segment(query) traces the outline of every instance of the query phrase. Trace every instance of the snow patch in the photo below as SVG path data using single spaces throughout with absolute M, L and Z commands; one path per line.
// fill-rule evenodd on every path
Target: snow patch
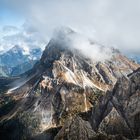
M 29 47 L 25 46 L 23 48 L 23 53 L 22 51 L 23 55 L 30 55 L 30 51 Z

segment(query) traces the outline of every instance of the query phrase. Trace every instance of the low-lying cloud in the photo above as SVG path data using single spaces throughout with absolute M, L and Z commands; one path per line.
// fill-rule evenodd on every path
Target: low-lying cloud
M 53 34 L 53 39 L 57 44 L 66 48 L 71 49 L 77 51 L 81 53 L 86 57 L 91 59 L 96 62 L 101 61 L 103 61 L 111 59 L 113 52 L 112 48 L 104 46 L 101 45 L 95 42 L 91 39 L 90 39 L 85 36 L 80 34 L 69 28 L 65 27 L 61 27 L 61 28 L 55 30 L 55 32 Z

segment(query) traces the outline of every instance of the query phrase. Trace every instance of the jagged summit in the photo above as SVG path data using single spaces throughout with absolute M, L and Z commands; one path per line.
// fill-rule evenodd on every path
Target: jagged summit
M 40 61 L 41 65 L 48 66 L 53 66 L 57 61 L 58 60 L 59 61 L 65 66 L 73 72 L 74 72 L 75 69 L 80 70 L 81 70 L 85 69 L 85 65 L 87 65 L 86 72 L 91 74 L 91 72 L 87 71 L 88 67 L 93 69 L 90 71 L 97 71 L 95 72 L 96 74 L 101 73 L 99 75 L 103 81 L 106 81 L 105 83 L 107 82 L 107 78 L 102 78 L 108 76 L 110 80 L 108 81 L 113 81 L 113 84 L 116 80 L 115 79 L 124 75 L 124 76 L 132 72 L 139 67 L 139 65 L 134 63 L 121 54 L 119 51 L 113 48 L 109 48 L 89 41 L 89 39 L 82 36 L 82 37 L 78 34 L 70 29 L 69 29 L 65 31 L 60 31 L 63 35 L 62 39 L 59 34 L 55 36 L 57 37 L 52 38 L 46 47 L 45 51 L 43 53 L 42 57 Z M 67 31 L 68 33 L 64 34 Z
M 90 59 L 90 60 L 98 63 L 99 62 L 103 63 L 106 61 L 111 61 L 115 58 L 114 57 L 121 55 L 119 56 L 124 56 L 119 52 L 120 51 L 111 47 L 107 47 L 100 44 L 78 33 L 69 28 L 63 28 L 61 29 L 56 31 L 54 35 L 51 39 L 46 47 L 46 48 L 41 59 L 42 60 L 46 58 L 48 54 L 49 53 L 53 52 L 54 57 L 55 56 L 57 51 L 58 55 L 60 53 L 64 53 L 69 51 L 71 54 L 79 56 L 84 58 L 85 59 Z

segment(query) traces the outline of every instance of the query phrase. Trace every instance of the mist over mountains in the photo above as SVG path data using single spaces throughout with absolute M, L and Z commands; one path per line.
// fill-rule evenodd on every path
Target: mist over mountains
M 32 68 L 35 63 L 39 60 L 42 54 L 42 48 L 33 48 L 22 46 L 16 45 L 7 51 L 1 51 L 0 56 L 0 75 L 5 77 L 10 76 L 17 76 L 27 71 Z M 77 50 L 82 52 L 84 55 L 89 57 L 97 61 L 103 61 L 111 58 L 112 56 L 113 48 L 111 47 L 106 47 L 106 49 L 104 49 L 104 46 L 99 44 L 93 40 L 88 38 L 83 35 L 79 33 L 77 33 L 73 30 L 67 27 L 61 27 L 57 29 L 54 31 L 52 40 L 53 39 L 60 43 L 60 45 L 64 45 L 65 47 L 69 47 L 77 49 Z M 137 56 L 133 55 L 129 56 L 128 54 L 128 57 L 138 63 L 140 63 L 140 58 Z

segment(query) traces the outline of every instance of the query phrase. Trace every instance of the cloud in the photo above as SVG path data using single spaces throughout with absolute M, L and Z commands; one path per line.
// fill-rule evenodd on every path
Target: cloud
M 66 26 L 70 27 L 84 35 L 92 38 L 102 44 L 109 46 L 114 46 L 120 49 L 121 51 L 129 53 L 140 53 L 140 48 L 139 50 L 140 42 L 139 38 L 140 34 L 140 27 L 139 29 L 140 21 L 140 1 L 138 0 L 108 0 L 58 0 L 19 0 L 5 0 L 5 4 L 9 7 L 21 12 L 27 18 L 31 25 L 38 29 L 41 33 L 43 39 L 47 39 L 51 37 L 53 30 L 57 27 L 62 26 Z M 6 2 L 7 1 L 7 5 Z
M 90 39 L 74 31 L 67 27 L 60 27 L 60 28 L 55 30 L 53 37 L 53 41 L 55 41 L 58 45 L 59 46 L 63 46 L 64 48 L 68 47 L 66 48 L 72 49 L 72 51 L 76 51 L 76 53 L 82 53 L 84 57 L 89 58 L 90 58 L 94 61 L 102 61 L 109 60 L 111 59 L 113 55 L 113 51 L 111 47 L 106 47 L 92 41 L 92 39 Z
M 14 26 L 8 25 L 7 25 L 3 27 L 2 30 L 5 34 L 6 33 L 9 32 L 7 33 L 12 32 L 18 31 L 18 28 Z
M 37 30 L 36 30 L 32 27 L 26 23 L 25 23 L 19 28 L 9 25 L 7 25 L 2 28 L 2 33 L 3 31 L 2 37 L 0 39 L 0 50 L 4 50 L 6 51 L 12 47 L 15 47 L 13 46 L 18 45 L 25 48 L 25 47 L 28 48 L 35 48 L 37 47 L 44 48 L 46 43 L 42 38 Z

